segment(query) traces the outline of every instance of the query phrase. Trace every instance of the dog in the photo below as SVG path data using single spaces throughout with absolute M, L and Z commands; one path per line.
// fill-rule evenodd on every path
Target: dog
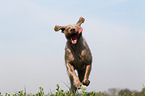
M 57 31 L 61 30 L 63 34 L 64 33 L 67 40 L 67 42 L 65 48 L 65 63 L 67 70 L 68 75 L 70 79 L 71 88 L 70 89 L 71 93 L 75 93 L 77 89 L 80 89 L 82 85 L 88 86 L 90 84 L 89 77 L 92 65 L 92 55 L 90 50 L 85 40 L 82 35 L 83 28 L 81 26 L 82 23 L 84 23 L 85 19 L 82 17 L 81 16 L 79 20 L 75 25 L 61 26 L 56 25 L 54 29 L 56 31 Z M 77 70 L 78 76 L 76 75 L 75 70 Z

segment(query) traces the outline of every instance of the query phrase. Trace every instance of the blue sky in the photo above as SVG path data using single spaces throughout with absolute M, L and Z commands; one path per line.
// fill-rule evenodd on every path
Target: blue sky
M 38 87 L 41 86 L 45 89 L 45 93 L 51 90 L 54 91 L 58 82 L 62 89 L 68 90 L 64 83 L 69 84 L 69 80 L 67 76 L 66 69 L 64 63 L 64 52 L 65 44 L 66 40 L 64 36 L 61 32 L 54 32 L 54 25 L 64 25 L 75 24 L 78 20 L 81 15 L 87 20 L 82 25 L 84 30 L 83 35 L 87 41 L 93 55 L 93 66 L 90 78 L 91 83 L 87 90 L 90 91 L 104 91 L 110 88 L 128 88 L 134 90 L 139 90 L 139 91 L 143 88 L 142 83 L 145 83 L 145 79 L 144 75 L 145 71 L 145 27 L 145 1 L 143 0 L 135 1 L 137 0 L 94 0 L 90 1 L 86 0 L 75 0 L 71 1 L 65 0 L 45 0 L 41 1 L 37 0 L 1 0 L 0 3 L 0 64 L 0 91 L 4 93 L 4 92 L 13 93 L 19 90 L 23 90 L 25 85 L 28 93 L 34 93 L 38 92 Z

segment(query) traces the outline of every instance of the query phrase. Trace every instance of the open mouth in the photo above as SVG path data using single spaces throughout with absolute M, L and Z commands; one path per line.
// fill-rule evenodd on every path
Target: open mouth
M 83 30 L 83 28 L 79 27 L 78 27 L 77 31 L 75 28 L 71 28 L 69 32 L 66 36 L 69 42 L 71 42 L 73 44 L 77 44 L 77 40 L 78 41 L 81 34 Z
M 68 39 L 72 44 L 76 44 L 78 40 L 79 34 L 77 33 L 73 34 L 71 34 L 68 38 Z

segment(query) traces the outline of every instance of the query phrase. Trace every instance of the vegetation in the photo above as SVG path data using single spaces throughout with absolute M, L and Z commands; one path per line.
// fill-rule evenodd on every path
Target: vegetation
M 86 92 L 86 87 L 82 87 L 81 90 L 81 91 L 79 94 L 78 92 L 74 95 L 77 96 L 145 96 L 145 86 L 143 85 L 144 86 L 141 92 L 133 91 L 132 91 L 128 89 L 121 89 L 121 90 L 116 88 L 112 88 L 108 89 L 108 92 Z M 6 95 L 2 95 L 0 91 L 0 96 L 75 96 L 69 92 L 71 91 L 65 91 L 59 88 L 61 87 L 57 84 L 56 93 L 53 94 L 53 93 L 44 94 L 44 91 L 42 87 L 39 87 L 39 92 L 35 94 L 30 94 L 26 93 L 26 90 L 24 90 L 18 91 L 18 92 L 11 95 L 7 93 L 4 94 Z

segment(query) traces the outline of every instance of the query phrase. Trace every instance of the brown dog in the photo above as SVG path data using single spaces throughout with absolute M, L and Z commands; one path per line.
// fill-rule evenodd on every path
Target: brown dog
M 91 69 L 92 60 L 92 56 L 89 48 L 85 40 L 82 35 L 83 28 L 79 26 L 86 20 L 82 17 L 81 16 L 79 20 L 75 25 L 61 26 L 56 25 L 54 29 L 56 31 L 62 30 L 62 33 L 64 33 L 67 40 L 66 46 L 65 49 L 65 64 L 67 68 L 68 75 L 70 79 L 71 87 L 71 92 L 74 93 L 76 92 L 76 89 L 80 89 L 82 85 L 82 84 L 88 86 L 90 82 L 89 80 L 88 80 Z M 78 76 L 76 75 L 75 70 L 76 69 L 78 73 Z

